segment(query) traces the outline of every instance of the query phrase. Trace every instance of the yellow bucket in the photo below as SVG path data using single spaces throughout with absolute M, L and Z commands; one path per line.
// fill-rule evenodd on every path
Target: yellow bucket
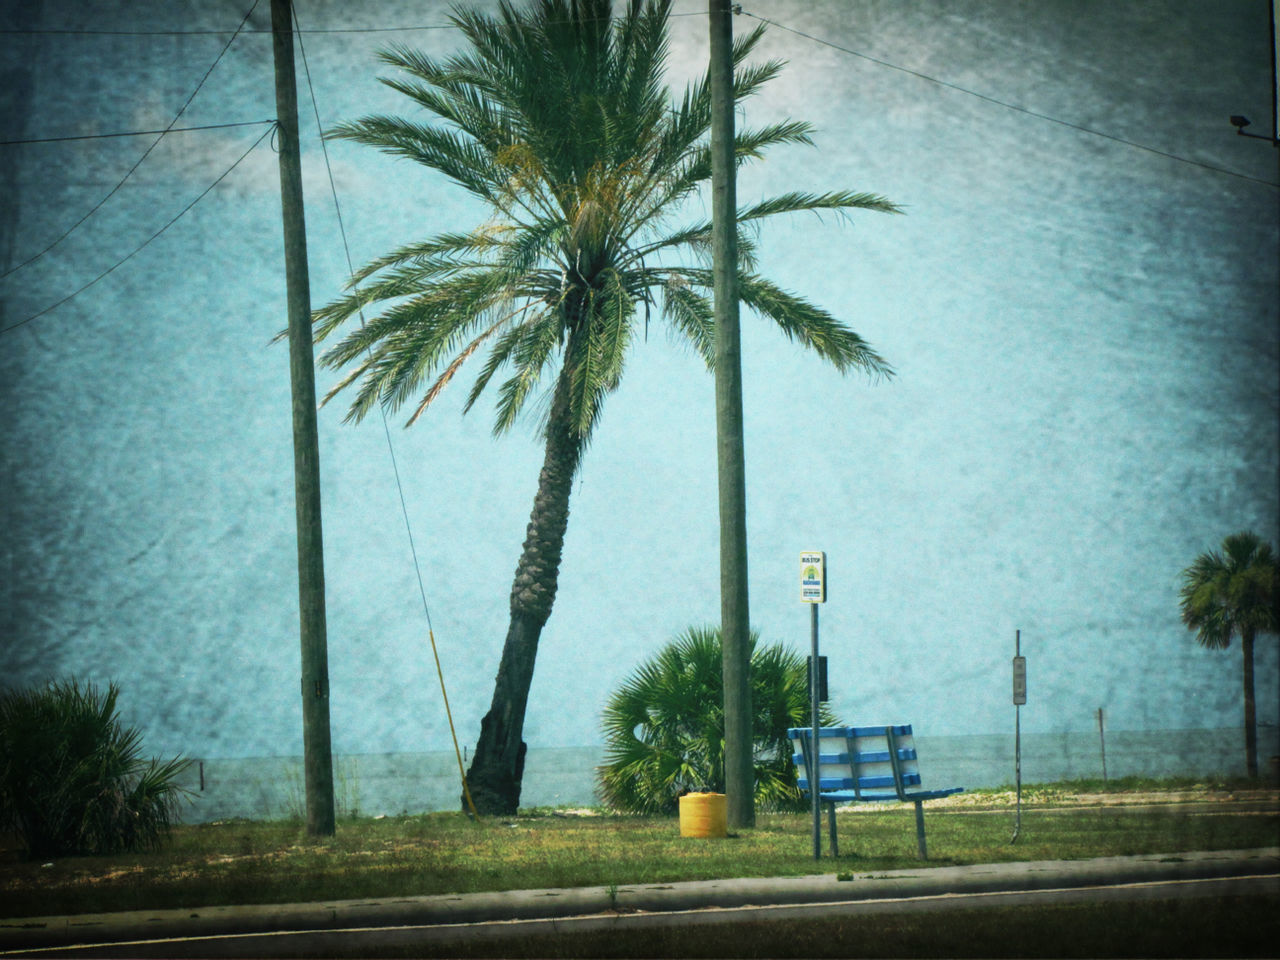
M 685 837 L 727 837 L 727 811 L 725 794 L 716 793 L 690 793 L 679 798 L 680 836 Z

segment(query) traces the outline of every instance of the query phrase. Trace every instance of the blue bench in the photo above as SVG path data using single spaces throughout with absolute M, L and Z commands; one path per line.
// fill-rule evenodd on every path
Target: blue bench
M 910 724 L 866 727 L 820 727 L 818 748 L 819 763 L 818 800 L 827 806 L 832 856 L 839 856 L 834 804 L 842 802 L 902 801 L 914 803 L 919 857 L 927 860 L 922 802 L 962 792 L 960 787 L 922 790 L 917 755 Z M 800 790 L 810 792 L 813 749 L 813 728 L 790 728 L 787 733 L 791 740 Z

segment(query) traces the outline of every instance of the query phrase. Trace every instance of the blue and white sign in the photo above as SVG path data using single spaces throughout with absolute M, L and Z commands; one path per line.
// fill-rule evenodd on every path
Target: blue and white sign
M 800 559 L 801 583 L 801 601 L 808 603 L 825 603 L 826 599 L 825 562 L 825 552 L 818 551 L 801 552 Z

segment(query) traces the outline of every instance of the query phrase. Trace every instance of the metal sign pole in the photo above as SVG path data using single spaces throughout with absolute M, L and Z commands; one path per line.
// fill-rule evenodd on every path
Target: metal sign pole
M 814 858 L 819 859 L 821 855 L 820 816 L 820 715 L 819 699 L 821 694 L 819 687 L 820 671 L 819 648 L 819 605 L 811 602 L 811 652 L 810 675 L 810 697 L 812 736 L 812 767 L 810 785 L 812 816 L 812 837 Z
M 1100 738 L 1102 771 L 1105 788 L 1108 783 L 1105 748 L 1104 712 L 1102 707 L 1097 708 L 1097 719 Z
M 1020 629 L 1015 632 L 1015 656 L 1013 662 L 1013 702 L 1015 706 L 1015 771 L 1016 793 L 1016 815 L 1014 832 L 1010 842 L 1015 843 L 1020 833 L 1021 811 L 1021 758 L 1020 713 L 1021 705 L 1026 703 L 1026 668 L 1025 661 L 1020 652 Z
M 825 551 L 807 551 L 800 554 L 801 601 L 810 605 L 811 637 L 811 653 L 809 671 L 811 738 L 808 762 L 809 766 L 809 786 L 811 798 L 813 855 L 815 860 L 821 857 L 820 816 L 821 765 L 820 738 L 821 661 L 819 655 L 819 622 L 818 605 L 826 601 Z

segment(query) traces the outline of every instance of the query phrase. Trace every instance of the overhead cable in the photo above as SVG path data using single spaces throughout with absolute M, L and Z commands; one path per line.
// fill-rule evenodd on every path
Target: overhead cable
M 230 31 L 214 29 L 130 30 L 104 30 L 61 28 L 12 28 L 0 30 L 0 35 L 15 35 L 90 36 L 154 37 L 224 35 Z M 300 35 L 396 33 L 407 32 L 457 29 L 457 25 L 451 23 L 376 27 L 295 28 L 295 33 Z M 256 28 L 238 31 L 246 35 L 269 35 L 273 32 L 269 28 Z M 706 15 L 703 11 L 671 13 L 670 18 Z M 607 18 L 593 18 L 599 20 Z
M 259 0 L 254 0 L 253 4 L 242 18 L 236 29 L 168 125 L 156 138 L 114 187 L 94 206 L 70 227 L 43 249 L 0 275 L 0 279 L 8 276 L 23 268 L 51 251 L 93 215 L 117 193 L 177 122 L 194 99 L 228 50 L 257 6 Z
M 0 35 L 106 36 L 149 37 L 224 35 L 231 31 L 214 29 L 134 30 L 111 30 L 35 28 L 31 29 L 0 29 Z M 294 31 L 300 34 L 373 33 L 454 29 L 454 24 L 436 24 L 378 28 L 320 28 Z M 248 35 L 269 35 L 273 32 L 268 28 L 243 30 L 239 32 Z
M 266 118 L 261 120 L 199 125 L 188 127 L 168 127 L 158 130 L 144 130 L 82 135 L 22 139 L 0 141 L 0 146 L 49 143 L 132 137 L 145 135 L 178 133 L 249 126 L 276 122 L 275 118 Z
M 214 181 L 163 226 L 128 254 L 73 292 L 37 313 L 10 325 L 0 328 L 0 334 L 10 332 L 53 311 L 96 284 L 135 256 L 166 231 L 197 204 L 247 158 L 274 130 L 274 126 L 262 133 L 244 153 Z
M 861 52 L 831 41 L 788 26 L 777 21 L 756 15 L 744 10 L 744 15 L 806 39 L 884 67 L 898 71 L 946 88 L 1031 117 L 1115 142 L 1189 165 L 1272 187 L 1280 187 L 1278 183 L 1174 154 L 1145 144 L 1036 111 L 882 59 Z
M 478 821 L 480 817 L 471 793 L 465 770 L 433 628 L 426 592 L 407 508 L 407 504 L 390 431 L 386 408 L 380 405 L 385 437 L 402 511 L 402 515 L 426 621 L 429 642 L 432 652 L 459 771 L 464 797 L 473 817 Z M 292 19 L 298 34 L 298 43 L 328 178 L 349 274 L 355 272 L 344 224 L 335 181 L 329 157 L 317 100 L 295 11 Z M 360 319 L 363 326 L 365 321 L 361 309 Z

